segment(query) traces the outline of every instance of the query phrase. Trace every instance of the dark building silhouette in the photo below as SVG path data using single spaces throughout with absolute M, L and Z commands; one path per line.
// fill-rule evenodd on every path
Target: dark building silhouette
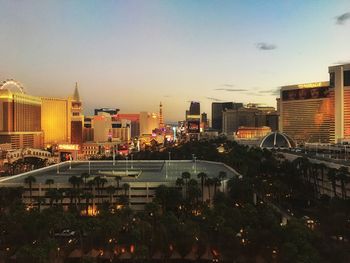
M 243 103 L 225 102 L 213 102 L 212 105 L 212 128 L 219 131 L 220 132 L 222 132 L 222 125 L 223 111 L 235 109 L 234 110 L 240 109 L 239 108 L 243 107 Z

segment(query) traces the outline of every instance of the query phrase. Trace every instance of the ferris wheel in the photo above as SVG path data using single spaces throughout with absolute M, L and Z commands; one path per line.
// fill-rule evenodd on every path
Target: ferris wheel
M 0 90 L 5 89 L 11 88 L 14 87 L 20 91 L 20 93 L 25 93 L 24 90 L 24 89 L 23 85 L 19 82 L 13 79 L 7 79 L 0 83 Z

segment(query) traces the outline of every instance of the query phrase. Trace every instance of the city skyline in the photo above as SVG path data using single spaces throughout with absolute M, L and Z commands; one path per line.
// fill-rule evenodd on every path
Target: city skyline
M 0 52 L 3 64 L 0 70 L 0 80 L 13 78 L 23 83 L 28 94 L 37 96 L 64 97 L 71 95 L 74 83 L 78 81 L 85 114 L 98 107 L 118 107 L 123 112 L 158 111 L 158 105 L 162 100 L 165 120 L 169 122 L 184 119 L 184 113 L 191 100 L 201 101 L 201 111 L 211 114 L 211 103 L 215 101 L 258 102 L 276 106 L 275 99 L 278 86 L 328 80 L 327 66 L 349 62 L 346 43 L 350 40 L 348 33 L 350 4 L 345 1 L 330 2 L 276 1 L 261 3 L 250 1 L 238 2 L 224 1 L 220 2 L 204 1 L 146 1 L 111 1 L 100 4 L 96 1 L 55 2 L 33 1 L 0 1 L 0 39 L 3 46 Z

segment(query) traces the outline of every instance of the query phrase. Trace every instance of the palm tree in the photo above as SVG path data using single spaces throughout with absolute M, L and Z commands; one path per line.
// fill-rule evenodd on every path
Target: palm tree
M 61 204 L 61 206 L 63 205 L 63 201 L 65 197 L 66 193 L 67 192 L 63 189 L 58 189 L 57 195 L 56 206 L 59 200 Z
M 81 174 L 81 177 L 84 181 L 84 186 L 86 189 L 87 183 L 87 178 L 91 177 L 90 176 L 90 174 L 86 172 L 85 172 Z
M 93 180 L 90 181 L 89 180 L 87 184 L 90 190 L 89 194 L 91 194 L 90 199 L 91 199 L 92 207 L 94 204 L 94 199 L 95 195 L 94 191 L 95 181 Z
M 347 198 L 347 191 L 346 187 L 348 182 L 349 182 L 349 172 L 347 167 L 343 166 L 338 169 L 337 177 L 340 181 L 341 182 L 341 186 L 342 198 L 345 199 Z
M 113 196 L 116 191 L 115 187 L 113 185 L 109 185 L 106 189 L 106 191 L 109 196 L 109 201 L 111 206 L 113 206 Z
M 218 177 L 220 180 L 221 182 L 223 180 L 227 177 L 227 173 L 224 171 L 220 171 Z
M 93 200 L 93 194 L 89 192 L 87 192 L 83 194 L 82 198 L 86 199 L 85 200 L 85 211 L 86 215 L 88 215 L 89 201 L 89 200 Z
M 224 171 L 220 171 L 218 177 L 220 181 L 220 185 L 221 185 L 222 181 L 226 179 L 227 177 L 227 173 Z M 225 192 L 225 184 L 223 187 L 223 192 Z
M 68 181 L 71 185 L 72 183 L 73 188 L 76 188 L 78 184 L 78 177 L 74 175 L 70 177 L 69 177 Z
M 201 195 L 201 191 L 199 187 L 198 186 L 198 181 L 194 179 L 190 179 L 188 183 L 188 199 L 190 203 L 193 203 L 195 200 L 197 204 L 198 203 L 198 199 Z
M 202 203 L 204 200 L 204 183 L 207 177 L 207 174 L 203 172 L 200 173 L 196 176 L 198 177 L 196 178 L 201 179 L 201 183 L 202 199 Z
M 98 198 L 98 203 L 101 203 L 99 202 L 100 200 L 100 194 L 101 188 L 100 190 L 101 182 L 101 176 L 96 176 L 94 179 L 94 183 L 96 186 Z
M 327 176 L 329 181 L 331 182 L 332 186 L 333 193 L 333 197 L 337 197 L 336 186 L 337 174 L 337 170 L 334 168 L 330 168 L 328 171 Z
M 45 184 L 49 186 L 49 190 L 50 189 L 52 184 L 54 184 L 54 180 L 52 179 L 47 179 L 45 182 Z
M 102 191 L 104 190 L 104 185 L 108 182 L 106 178 L 102 177 L 100 180 L 101 187 L 100 194 L 102 195 Z M 102 201 L 103 202 L 104 201 L 102 196 Z
M 185 198 L 187 198 L 187 189 L 188 181 L 191 177 L 191 174 L 188 172 L 183 172 L 182 175 L 182 177 L 185 183 Z
M 29 188 L 30 196 L 30 201 L 32 204 L 32 184 L 36 182 L 36 178 L 35 177 L 30 175 L 31 176 L 29 176 L 24 179 L 24 183 L 27 184 L 28 184 Z
M 221 185 L 221 181 L 219 177 L 216 177 L 212 179 L 212 182 L 214 186 L 214 195 L 215 195 L 217 191 L 217 187 L 220 187 Z
M 122 179 L 122 177 L 120 176 L 115 176 L 115 178 L 114 178 L 117 184 L 116 190 L 116 194 L 118 197 L 118 191 L 120 187 L 120 182 Z
M 313 179 L 313 185 L 315 196 L 320 192 L 319 189 L 318 178 L 318 174 L 319 164 L 315 163 L 311 164 L 311 172 L 312 170 L 311 174 Z
M 130 185 L 128 183 L 124 183 L 122 186 L 122 187 L 124 190 L 124 196 L 127 197 L 128 195 L 127 194 L 130 189 Z
M 205 186 L 207 186 L 208 190 L 208 194 L 209 202 L 210 204 L 211 198 L 211 187 L 214 183 L 213 179 L 211 178 L 207 178 L 205 181 Z
M 40 210 L 41 212 L 41 204 L 45 204 L 45 197 L 43 196 L 39 196 L 37 197 L 36 198 L 39 212 Z
M 321 173 L 321 179 L 322 189 L 324 192 L 324 177 L 325 171 L 327 168 L 327 167 L 324 163 L 320 163 L 318 167 Z
M 55 192 L 56 189 L 53 189 L 49 188 L 46 192 L 46 196 L 48 197 L 50 201 L 49 200 L 50 204 L 50 207 L 54 206 L 53 205 L 54 198 Z
M 183 190 L 184 183 L 184 179 L 181 177 L 176 179 L 176 184 L 175 182 L 176 186 L 177 186 Z M 182 192 L 183 194 L 183 191 Z

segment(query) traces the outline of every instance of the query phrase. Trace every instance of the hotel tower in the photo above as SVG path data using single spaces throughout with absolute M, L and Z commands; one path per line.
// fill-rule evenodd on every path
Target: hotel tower
M 350 139 L 350 64 L 333 66 L 329 67 L 329 81 L 292 85 L 282 87 L 280 91 L 280 130 L 287 134 L 299 144 L 308 143 L 336 143 L 341 141 Z

